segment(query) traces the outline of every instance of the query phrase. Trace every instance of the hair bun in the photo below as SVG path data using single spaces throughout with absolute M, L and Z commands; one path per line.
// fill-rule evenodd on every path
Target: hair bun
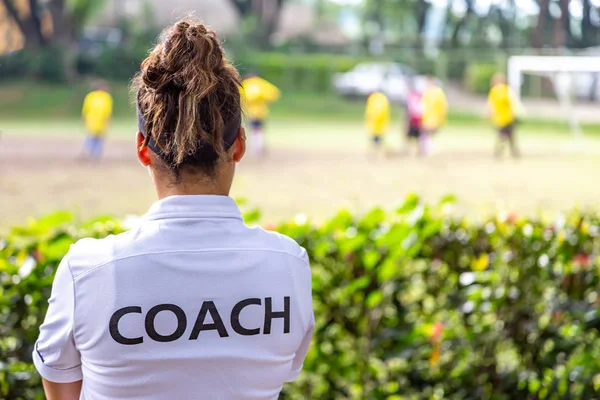
M 201 92 L 205 94 L 207 89 L 214 89 L 218 80 L 212 79 L 215 75 L 206 72 L 217 72 L 221 70 L 225 61 L 224 52 L 217 35 L 200 23 L 192 24 L 186 21 L 181 21 L 163 33 L 162 42 L 142 65 L 142 79 L 147 88 L 156 93 L 190 90 L 195 91 L 200 83 L 206 89 Z
M 225 125 L 232 117 L 240 113 L 240 78 L 236 69 L 227 60 L 217 34 L 199 22 L 185 20 L 177 23 L 163 32 L 158 43 L 144 62 L 136 80 L 139 92 L 138 104 L 147 120 L 147 131 L 163 150 L 172 152 L 175 164 L 180 164 L 191 154 L 196 154 L 203 145 L 199 143 L 207 144 L 219 155 L 224 152 L 223 133 Z
M 201 25 L 195 25 L 193 26 L 189 26 L 186 31 L 186 35 L 189 41 L 193 41 L 202 36 L 208 34 L 208 32 L 205 26 Z
M 181 77 L 176 74 L 170 73 L 160 62 L 157 66 L 156 64 L 150 65 L 143 65 L 141 77 L 146 88 L 153 92 L 158 93 L 180 91 L 184 89 L 184 83 L 181 78 Z

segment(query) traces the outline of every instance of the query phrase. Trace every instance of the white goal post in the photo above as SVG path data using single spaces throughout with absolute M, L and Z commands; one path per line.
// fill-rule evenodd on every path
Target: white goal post
M 523 81 L 523 77 L 524 73 L 546 76 L 552 81 L 557 98 L 564 112 L 572 131 L 576 137 L 580 137 L 582 133 L 580 124 L 573 110 L 573 75 L 576 73 L 587 73 L 600 72 L 600 57 L 580 56 L 511 56 L 508 61 L 508 81 L 510 86 L 518 98 L 521 99 L 521 89 Z

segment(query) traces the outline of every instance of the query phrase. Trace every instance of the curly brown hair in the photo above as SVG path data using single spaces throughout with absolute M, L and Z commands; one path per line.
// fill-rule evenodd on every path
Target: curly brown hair
M 178 22 L 164 31 L 158 42 L 141 65 L 141 70 L 134 78 L 132 87 L 137 93 L 138 118 L 143 126 L 139 127 L 145 136 L 144 145 L 155 151 L 171 170 L 177 173 L 183 169 L 190 168 L 208 173 L 214 172 L 216 165 L 233 143 L 224 141 L 225 130 L 234 128 L 236 137 L 241 123 L 240 76 L 235 67 L 226 59 L 223 48 L 217 34 L 202 23 L 189 18 Z

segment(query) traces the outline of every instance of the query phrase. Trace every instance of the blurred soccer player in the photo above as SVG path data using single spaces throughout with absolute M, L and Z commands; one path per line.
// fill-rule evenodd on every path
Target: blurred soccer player
M 406 144 L 404 153 L 407 154 L 410 152 L 410 145 L 412 141 L 416 141 L 418 144 L 422 128 L 423 105 L 422 102 L 422 92 L 414 80 L 410 80 L 408 83 L 408 91 L 405 103 L 406 134 Z
M 101 158 L 103 153 L 105 136 L 113 111 L 113 101 L 112 97 L 109 93 L 108 85 L 103 81 L 97 81 L 94 85 L 94 90 L 87 95 L 84 101 L 82 111 L 82 115 L 87 132 L 87 136 L 84 143 L 83 156 L 95 159 Z
M 515 126 L 517 119 L 518 101 L 510 88 L 506 83 L 505 75 L 497 74 L 492 78 L 491 85 L 491 89 L 488 98 L 487 113 L 498 132 L 498 140 L 495 151 L 496 157 L 500 157 L 504 151 L 505 143 L 509 143 L 511 153 L 514 158 L 519 157 L 520 153 L 516 143 L 515 132 Z
M 389 126 L 390 116 L 390 103 L 386 95 L 380 92 L 375 92 L 368 97 L 367 102 L 365 116 L 366 128 L 371 137 L 373 151 L 379 155 L 381 154 L 383 138 L 387 132 Z
M 264 155 L 266 151 L 266 146 L 264 134 L 265 122 L 269 114 L 269 105 L 279 99 L 280 95 L 280 91 L 276 86 L 254 74 L 249 74 L 242 84 L 245 106 L 245 111 L 249 120 L 250 128 L 252 137 L 251 146 L 257 155 Z
M 445 93 L 437 83 L 434 77 L 428 77 L 422 99 L 423 108 L 422 125 L 422 130 L 419 139 L 421 155 L 428 156 L 432 150 L 432 136 L 446 123 L 448 105 Z

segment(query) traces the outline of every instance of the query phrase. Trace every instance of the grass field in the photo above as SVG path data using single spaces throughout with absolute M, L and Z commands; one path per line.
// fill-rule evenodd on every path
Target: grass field
M 490 156 L 494 138 L 493 133 L 478 127 L 448 128 L 438 137 L 436 154 L 428 160 L 398 156 L 371 162 L 365 154 L 366 139 L 359 124 L 341 121 L 312 123 L 300 118 L 274 120 L 270 127 L 271 154 L 264 162 L 249 157 L 240 166 L 233 194 L 264 210 L 267 221 L 304 213 L 318 219 L 331 214 L 341 207 L 362 210 L 377 205 L 392 207 L 409 192 L 416 192 L 432 201 L 449 192 L 460 197 L 459 210 L 469 213 L 491 212 L 498 206 L 505 206 L 520 212 L 532 213 L 539 209 L 555 211 L 577 205 L 593 205 L 600 196 L 600 186 L 594 184 L 594 177 L 600 169 L 600 140 L 593 138 L 577 145 L 567 133 L 524 132 L 521 139 L 524 156 L 521 160 L 495 160 Z M 9 123 L 0 145 L 0 218 L 2 225 L 22 222 L 26 216 L 43 214 L 59 208 L 73 209 L 85 216 L 108 213 L 120 216 L 130 213 L 142 213 L 154 198 L 146 172 L 134 160 L 132 139 L 135 132 L 133 121 L 119 122 L 113 129 L 106 159 L 97 165 L 82 164 L 76 160 L 80 145 L 79 124 L 75 121 L 47 123 Z M 399 147 L 400 141 L 398 135 L 390 138 L 390 148 Z
M 240 166 L 232 195 L 248 199 L 249 204 L 263 209 L 265 223 L 304 213 L 317 221 L 344 207 L 360 211 L 376 206 L 392 207 L 410 192 L 416 192 L 430 202 L 448 193 L 456 194 L 459 199 L 458 212 L 474 215 L 491 212 L 502 206 L 529 215 L 541 210 L 552 213 L 578 205 L 593 206 L 600 197 L 600 188 L 593 179 L 600 170 L 600 138 L 592 128 L 584 141 L 575 142 L 561 123 L 524 124 L 520 137 L 524 157 L 516 162 L 508 157 L 499 161 L 491 157 L 495 136 L 487 125 L 472 118 L 455 116 L 436 140 L 436 153 L 429 159 L 394 155 L 382 160 L 369 160 L 366 155 L 367 138 L 363 131 L 361 121 L 362 105 L 324 98 L 299 96 L 294 99 L 285 99 L 275 109 L 269 127 L 270 154 L 266 160 L 253 159 L 250 155 Z M 96 166 L 76 161 L 82 138 L 82 128 L 75 108 L 78 90 L 50 95 L 36 104 L 15 94 L 23 88 L 0 87 L 0 104 L 0 129 L 3 133 L 0 143 L 0 228 L 24 222 L 27 216 L 37 216 L 59 209 L 73 210 L 83 217 L 105 214 L 120 216 L 143 213 L 155 198 L 146 171 L 134 160 L 133 139 L 136 129 L 127 101 L 118 102 L 120 110 L 110 132 L 110 141 L 106 158 Z M 400 147 L 400 123 L 397 116 L 386 143 L 392 152 Z M 14 90 L 13 102 L 8 102 L 7 93 Z M 27 110 L 14 104 L 27 102 Z M 50 108 L 48 99 L 55 99 Z

